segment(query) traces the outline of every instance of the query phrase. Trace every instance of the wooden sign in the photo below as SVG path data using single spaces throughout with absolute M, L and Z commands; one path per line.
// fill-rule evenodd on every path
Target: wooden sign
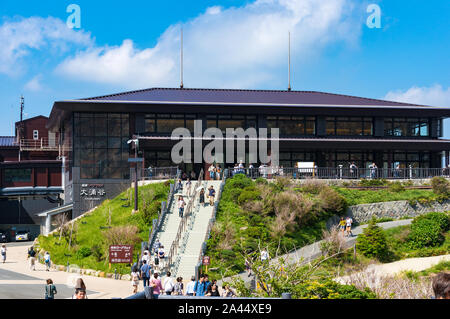
M 203 256 L 203 262 L 202 260 L 203 265 L 207 265 L 206 266 L 210 265 L 210 257 L 208 256 Z
M 132 264 L 133 262 L 133 246 L 131 245 L 111 245 L 109 248 L 109 263 L 121 263 Z

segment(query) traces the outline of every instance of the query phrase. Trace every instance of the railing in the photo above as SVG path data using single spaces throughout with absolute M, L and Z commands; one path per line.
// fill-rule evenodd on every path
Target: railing
M 23 151 L 58 151 L 59 149 L 59 144 L 57 139 L 41 138 L 39 139 L 20 139 L 19 144 L 20 150 Z
M 177 181 L 181 176 L 181 170 L 178 170 L 175 177 L 174 184 L 170 184 L 170 188 L 168 196 L 167 202 L 162 202 L 161 212 L 158 217 L 158 219 L 153 221 L 153 223 L 149 236 L 148 246 L 149 250 L 151 250 L 154 244 L 155 239 L 157 231 L 159 230 L 168 210 L 169 210 L 173 202 L 174 195 L 177 191 Z
M 185 231 L 188 220 L 191 214 L 199 193 L 198 189 L 201 184 L 203 180 L 203 168 L 199 175 L 198 180 L 195 185 L 188 194 L 190 198 L 187 206 L 184 212 L 180 222 L 176 236 L 171 246 L 165 266 L 165 272 L 169 271 L 173 264 L 174 257 L 177 255 L 181 237 L 182 233 Z
M 174 166 L 176 167 L 155 167 L 143 168 L 139 169 L 139 174 L 138 172 L 139 180 L 155 180 L 168 179 L 172 179 L 177 177 L 178 169 L 178 167 Z
M 296 179 L 304 179 L 308 178 L 319 179 L 420 179 L 431 178 L 437 176 L 450 177 L 450 168 L 400 168 L 396 169 L 390 168 L 350 168 L 346 167 L 330 168 L 323 168 L 319 167 L 313 168 L 281 168 L 265 166 L 266 167 L 255 168 L 233 169 L 228 169 L 228 178 L 238 174 L 244 174 L 249 177 L 254 179 L 259 177 L 263 178 L 270 179 L 280 176 L 290 177 Z
M 211 219 L 209 220 L 204 240 L 201 248 L 200 251 L 198 260 L 195 273 L 196 277 L 196 280 L 198 280 L 198 269 L 201 267 L 204 254 L 206 251 L 206 243 L 210 236 L 211 231 L 216 219 L 216 217 L 218 206 L 222 192 L 226 182 L 226 180 L 229 175 L 228 169 L 225 169 L 223 173 L 222 180 L 219 190 L 216 203 L 213 209 L 213 213 Z

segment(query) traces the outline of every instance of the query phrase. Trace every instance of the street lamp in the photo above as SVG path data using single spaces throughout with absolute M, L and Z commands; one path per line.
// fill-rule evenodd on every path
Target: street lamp
M 133 142 L 135 146 L 135 156 L 133 160 L 133 158 L 129 158 L 128 161 L 131 162 L 135 162 L 135 182 L 134 180 L 135 186 L 135 202 L 134 211 L 132 212 L 136 213 L 138 210 L 138 180 L 137 176 L 138 172 L 138 162 L 142 161 L 142 157 L 141 159 L 138 159 L 137 155 L 137 151 L 139 144 L 139 143 L 138 139 L 131 139 L 127 141 L 127 144 L 129 144 Z

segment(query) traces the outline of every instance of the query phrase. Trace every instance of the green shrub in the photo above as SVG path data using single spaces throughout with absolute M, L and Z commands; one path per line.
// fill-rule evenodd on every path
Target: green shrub
M 431 183 L 433 191 L 433 192 L 439 195 L 443 194 L 446 195 L 450 193 L 450 184 L 448 180 L 447 180 L 443 177 L 436 177 L 438 176 L 431 178 Z
M 320 192 L 318 197 L 321 204 L 322 209 L 329 213 L 339 214 L 340 215 L 344 213 L 347 207 L 347 203 L 345 198 L 332 188 L 328 187 L 324 187 Z
M 275 180 L 274 186 L 280 191 L 282 191 L 289 187 L 291 184 L 291 179 L 288 177 L 276 177 Z
M 101 245 L 96 244 L 91 247 L 91 252 L 94 257 L 98 263 L 99 262 L 102 261 L 103 257 L 103 251 Z
M 433 212 L 415 218 L 411 225 L 411 233 L 409 234 L 408 241 L 410 247 L 415 248 L 433 247 L 441 245 L 445 239 L 443 233 L 448 230 L 450 226 L 449 217 L 447 214 L 438 212 Z
M 423 215 L 419 215 L 421 216 L 416 217 L 413 223 L 416 223 L 421 220 L 428 219 L 426 220 L 431 220 L 437 223 L 442 231 L 445 232 L 449 230 L 450 228 L 450 217 L 447 213 L 441 212 L 433 212 Z
M 411 232 L 409 236 L 408 240 L 410 247 L 415 248 L 419 248 L 437 246 L 441 244 L 445 240 L 442 234 L 439 226 L 435 221 L 425 219 L 417 223 L 411 225 Z
M 389 189 L 392 192 L 397 192 L 395 193 L 402 192 L 405 190 L 405 187 L 399 182 L 397 181 L 390 184 Z
M 259 185 L 267 185 L 268 183 L 267 179 L 260 177 L 258 177 L 255 181 L 256 184 Z
M 82 259 L 87 257 L 91 255 L 92 253 L 91 249 L 89 247 L 85 247 L 85 246 L 77 250 L 76 254 L 76 258 L 78 259 Z
M 301 189 L 302 192 L 313 194 L 318 194 L 324 189 L 329 187 L 324 183 L 324 182 L 312 179 L 313 180 L 307 180 L 302 184 Z
M 383 229 L 376 225 L 376 220 L 372 219 L 369 223 L 368 227 L 364 229 L 362 234 L 357 237 L 357 241 L 356 246 L 359 252 L 360 252 L 365 256 L 371 258 L 376 258 L 381 261 L 385 260 L 388 254 L 388 247 L 386 237 L 383 231 Z
M 227 182 L 226 187 L 231 188 L 229 189 L 238 188 L 243 189 L 245 188 L 253 185 L 253 181 L 249 178 L 247 177 L 243 174 L 238 174 L 229 179 L 227 179 Z
M 157 201 L 154 201 L 150 203 L 152 204 L 146 206 L 143 210 L 142 215 L 142 219 L 145 224 L 147 224 L 151 225 L 152 223 L 152 219 L 156 218 L 161 207 L 161 202 Z
M 382 186 L 387 185 L 387 181 L 384 179 L 361 179 L 359 183 L 360 186 L 367 187 Z
M 298 299 L 376 299 L 376 294 L 368 289 L 362 290 L 357 289 L 354 285 L 343 285 L 331 280 L 321 280 L 319 281 L 308 281 L 295 286 L 293 289 L 293 298 Z

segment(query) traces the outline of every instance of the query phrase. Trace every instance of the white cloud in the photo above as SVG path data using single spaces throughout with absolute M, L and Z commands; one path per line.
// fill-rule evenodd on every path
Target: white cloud
M 26 68 L 24 60 L 34 50 L 46 50 L 46 54 L 58 54 L 66 52 L 71 44 L 82 46 L 92 45 L 93 41 L 88 33 L 81 31 L 76 31 L 69 29 L 63 21 L 59 19 L 51 17 L 46 18 L 36 17 L 20 18 L 11 21 L 7 21 L 0 25 L 0 72 L 12 76 L 22 73 Z
M 450 107 L 450 87 L 444 88 L 440 84 L 436 84 L 430 87 L 417 87 L 415 86 L 405 91 L 397 90 L 388 92 L 384 98 L 386 100 L 401 102 L 412 103 L 421 105 L 425 105 L 443 107 Z
M 128 88 L 135 88 L 157 86 L 177 86 L 179 82 L 179 50 L 180 30 L 182 26 L 184 34 L 184 81 L 186 87 L 221 87 L 240 88 L 253 87 L 272 81 L 279 81 L 277 73 L 287 67 L 287 32 L 291 30 L 291 41 L 292 55 L 297 62 L 296 67 L 307 62 L 308 57 L 315 55 L 329 43 L 342 42 L 353 44 L 358 40 L 364 16 L 360 14 L 355 17 L 355 5 L 349 0 L 258 0 L 241 7 L 222 8 L 217 6 L 208 8 L 204 13 L 185 23 L 169 26 L 153 48 L 140 49 L 135 47 L 132 40 L 126 40 L 119 46 L 94 47 L 80 52 L 62 62 L 56 69 L 57 73 L 70 78 L 99 83 L 119 85 Z
M 42 80 L 42 75 L 38 75 L 34 77 L 29 81 L 25 84 L 24 89 L 26 90 L 35 92 L 40 91 L 43 89 L 41 82 Z

